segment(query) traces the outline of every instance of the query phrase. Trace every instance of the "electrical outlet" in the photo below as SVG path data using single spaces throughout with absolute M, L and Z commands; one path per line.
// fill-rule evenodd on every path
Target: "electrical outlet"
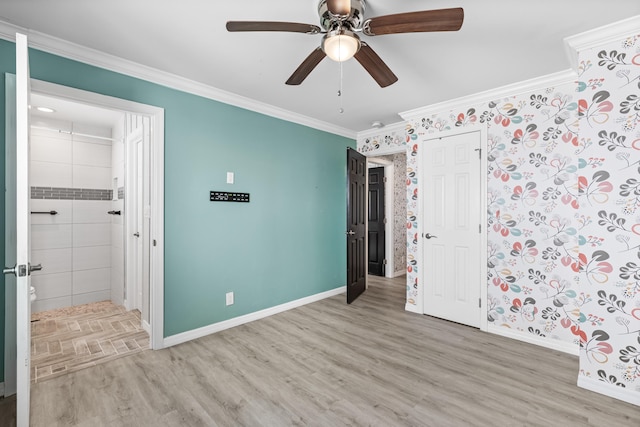
M 229 292 L 227 293 L 226 294 L 226 306 L 229 306 L 234 304 L 234 294 L 233 292 Z

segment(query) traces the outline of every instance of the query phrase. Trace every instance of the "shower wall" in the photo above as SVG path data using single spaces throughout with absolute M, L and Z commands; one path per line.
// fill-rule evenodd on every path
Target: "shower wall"
M 112 221 L 114 216 L 107 213 L 112 209 L 113 190 L 112 165 L 112 141 L 77 135 L 84 134 L 112 138 L 112 129 L 89 126 L 76 123 L 34 118 L 32 122 L 31 139 L 31 264 L 42 264 L 42 271 L 32 272 L 32 284 L 36 289 L 37 299 L 32 305 L 32 312 L 64 307 L 111 299 L 112 253 Z M 57 215 L 34 213 L 56 211 Z M 74 133 L 64 133 L 57 130 Z

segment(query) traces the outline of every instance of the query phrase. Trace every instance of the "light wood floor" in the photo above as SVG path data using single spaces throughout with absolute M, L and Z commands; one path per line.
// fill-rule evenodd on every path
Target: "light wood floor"
M 116 305 L 109 301 L 98 302 L 36 313 L 32 314 L 31 333 L 31 382 L 39 382 L 82 369 L 145 350 L 149 348 L 149 336 L 142 328 L 139 310 L 126 311 L 124 307 Z
M 32 385 L 32 426 L 285 426 L 296 425 L 329 426 L 356 425 L 399 426 L 640 426 L 640 408 L 577 387 L 578 362 L 576 357 L 486 333 L 464 326 L 404 311 L 405 278 L 387 281 L 370 277 L 370 288 L 350 306 L 341 295 L 164 350 L 144 352 Z

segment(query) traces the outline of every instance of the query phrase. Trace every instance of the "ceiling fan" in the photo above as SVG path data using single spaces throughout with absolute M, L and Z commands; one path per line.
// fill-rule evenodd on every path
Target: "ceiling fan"
M 299 32 L 313 35 L 324 34 L 321 45 L 307 57 L 286 82 L 289 85 L 300 85 L 326 55 L 339 63 L 354 57 L 382 88 L 397 82 L 398 78 L 368 44 L 360 39 L 359 33 L 369 36 L 417 32 L 458 31 L 463 23 L 464 13 L 462 8 L 455 8 L 412 12 L 381 16 L 364 20 L 365 0 L 320 0 L 318 8 L 321 26 L 300 23 L 265 21 L 227 21 L 226 28 L 230 32 L 266 31 Z

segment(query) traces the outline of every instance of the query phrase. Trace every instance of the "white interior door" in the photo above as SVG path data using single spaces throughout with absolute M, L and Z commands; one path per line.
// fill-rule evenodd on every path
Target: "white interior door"
M 8 335 L 16 340 L 8 343 L 6 352 L 15 364 L 4 372 L 7 385 L 6 395 L 17 393 L 17 426 L 29 426 L 30 391 L 30 274 L 33 269 L 29 262 L 30 247 L 30 216 L 29 205 L 30 199 L 29 176 L 29 109 L 30 83 L 27 36 L 16 34 L 16 66 L 15 89 L 7 92 L 8 97 L 15 95 L 15 100 L 10 111 L 16 115 L 8 114 L 6 149 L 7 177 L 6 206 L 7 260 L 10 265 L 3 270 L 6 275 L 6 286 L 14 288 L 7 292 L 8 299 L 5 304 L 10 308 L 7 312 L 7 330 L 12 329 Z M 15 127 L 11 123 L 15 117 Z M 8 99 L 7 106 L 13 101 Z
M 139 198 L 142 184 L 139 173 L 139 164 L 143 147 L 143 136 L 142 127 L 138 127 L 127 136 L 125 144 L 126 156 L 126 169 L 125 214 L 126 218 L 125 225 L 126 259 L 125 263 L 126 267 L 126 298 L 125 305 L 128 310 L 142 309 L 142 300 L 141 296 L 143 275 L 142 260 L 143 248 L 141 236 L 143 231 L 142 208 Z M 134 122 L 130 118 L 129 122 Z
M 423 185 L 421 189 L 423 220 L 422 238 L 424 298 L 424 313 L 479 328 L 481 322 L 480 303 L 482 278 L 481 273 L 481 193 L 481 135 L 479 131 L 426 140 L 422 145 L 422 154 Z

